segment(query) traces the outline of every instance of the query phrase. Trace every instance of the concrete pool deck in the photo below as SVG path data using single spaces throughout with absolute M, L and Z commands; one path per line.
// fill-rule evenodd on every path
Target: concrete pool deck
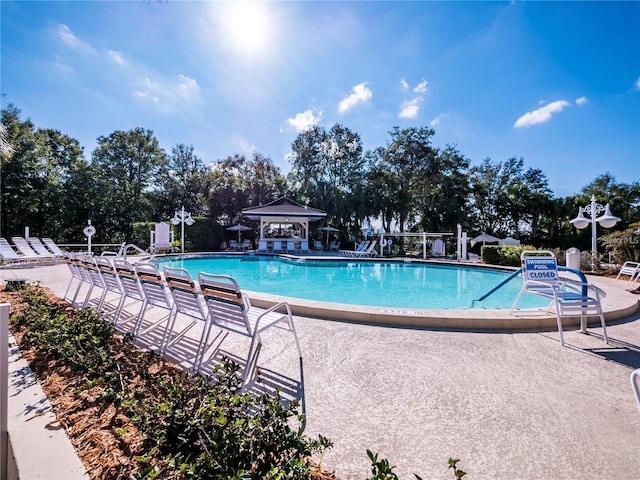
M 592 277 L 588 280 L 606 289 L 605 307 L 610 345 L 604 344 L 599 326 L 592 326 L 587 336 L 570 327 L 565 330 L 565 348 L 561 348 L 554 318 L 551 327 L 500 330 L 499 327 L 469 331 L 460 326 L 415 324 L 411 329 L 370 324 L 370 318 L 345 310 L 343 321 L 327 321 L 312 315 L 295 317 L 303 358 L 301 385 L 306 418 L 305 433 L 312 438 L 321 434 L 332 440 L 335 446 L 324 455 L 321 463 L 344 480 L 363 480 L 370 472 L 367 448 L 389 460 L 403 480 L 413 478 L 413 472 L 431 480 L 454 478 L 447 466 L 448 457 L 458 458 L 469 479 L 599 479 L 634 480 L 640 478 L 640 413 L 633 397 L 628 375 L 640 365 L 640 315 L 637 311 L 639 298 L 623 290 L 624 282 Z M 66 264 L 25 268 L 1 268 L 2 281 L 23 278 L 42 283 L 61 297 L 70 278 Z M 294 362 L 287 341 L 266 337 L 260 363 L 272 369 L 288 368 Z M 453 317 L 479 321 L 508 312 L 457 310 L 436 313 L 445 320 Z

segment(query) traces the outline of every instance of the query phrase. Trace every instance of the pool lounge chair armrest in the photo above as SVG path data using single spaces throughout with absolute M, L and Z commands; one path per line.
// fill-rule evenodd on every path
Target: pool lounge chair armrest
M 284 316 L 286 315 L 290 320 L 292 317 L 290 306 L 287 302 L 281 302 L 265 310 L 257 317 L 255 325 L 255 330 L 260 332 L 260 321 L 266 316 L 272 313 L 280 313 Z M 277 312 L 283 307 L 285 306 L 286 312 Z

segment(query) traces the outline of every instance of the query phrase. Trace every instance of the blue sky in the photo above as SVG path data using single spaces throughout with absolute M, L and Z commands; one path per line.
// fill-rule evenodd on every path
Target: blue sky
M 2 54 L 1 75 L 2 105 L 13 103 L 40 128 L 54 128 L 79 140 L 89 158 L 100 136 L 137 127 L 151 129 L 167 153 L 178 143 L 191 144 L 204 163 L 255 150 L 269 157 L 286 173 L 291 145 L 297 134 L 315 123 L 328 129 L 337 122 L 360 134 L 365 150 L 386 145 L 391 127 L 434 126 L 436 147 L 453 144 L 475 165 L 488 157 L 497 162 L 523 156 L 526 168 L 541 168 L 556 196 L 573 195 L 598 175 L 609 172 L 621 183 L 640 179 L 640 2 L 200 2 L 190 1 L 16 2 L 1 0 Z

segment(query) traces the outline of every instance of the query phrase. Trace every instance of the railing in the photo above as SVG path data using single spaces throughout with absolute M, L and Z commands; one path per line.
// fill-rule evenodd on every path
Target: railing
M 557 266 L 558 271 L 565 271 L 573 273 L 580 278 L 580 282 L 575 282 L 581 286 L 581 294 L 586 297 L 588 290 L 588 282 L 586 276 L 579 270 L 563 266 Z M 524 269 L 520 268 L 513 273 L 513 274 L 486 293 L 479 298 L 472 301 L 471 307 L 473 308 L 476 302 L 479 302 L 484 300 L 491 295 L 508 283 L 514 278 L 520 275 Z

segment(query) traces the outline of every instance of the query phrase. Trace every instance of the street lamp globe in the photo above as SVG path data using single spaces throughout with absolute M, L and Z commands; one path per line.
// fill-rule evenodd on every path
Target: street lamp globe
M 597 256 L 597 237 L 596 226 L 598 223 L 605 228 L 613 228 L 621 219 L 612 214 L 608 203 L 604 207 L 596 202 L 595 195 L 592 195 L 590 204 L 579 208 L 578 216 L 570 221 L 577 229 L 583 229 L 590 225 L 592 228 L 592 246 L 591 250 L 594 261 Z M 604 214 L 598 218 L 596 215 L 604 210 Z M 590 217 L 589 219 L 583 214 L 587 213 Z M 595 262 L 592 266 L 595 268 Z
M 617 222 L 622 220 L 618 217 L 612 215 L 609 204 L 606 204 L 605 209 L 605 213 L 600 217 L 596 219 L 599 224 L 605 228 L 611 228 L 615 226 Z
M 591 223 L 589 219 L 587 219 L 584 215 L 584 211 L 583 207 L 579 207 L 579 212 L 577 217 L 571 220 L 570 219 L 570 223 L 574 225 L 577 229 L 583 229 L 585 228 Z

